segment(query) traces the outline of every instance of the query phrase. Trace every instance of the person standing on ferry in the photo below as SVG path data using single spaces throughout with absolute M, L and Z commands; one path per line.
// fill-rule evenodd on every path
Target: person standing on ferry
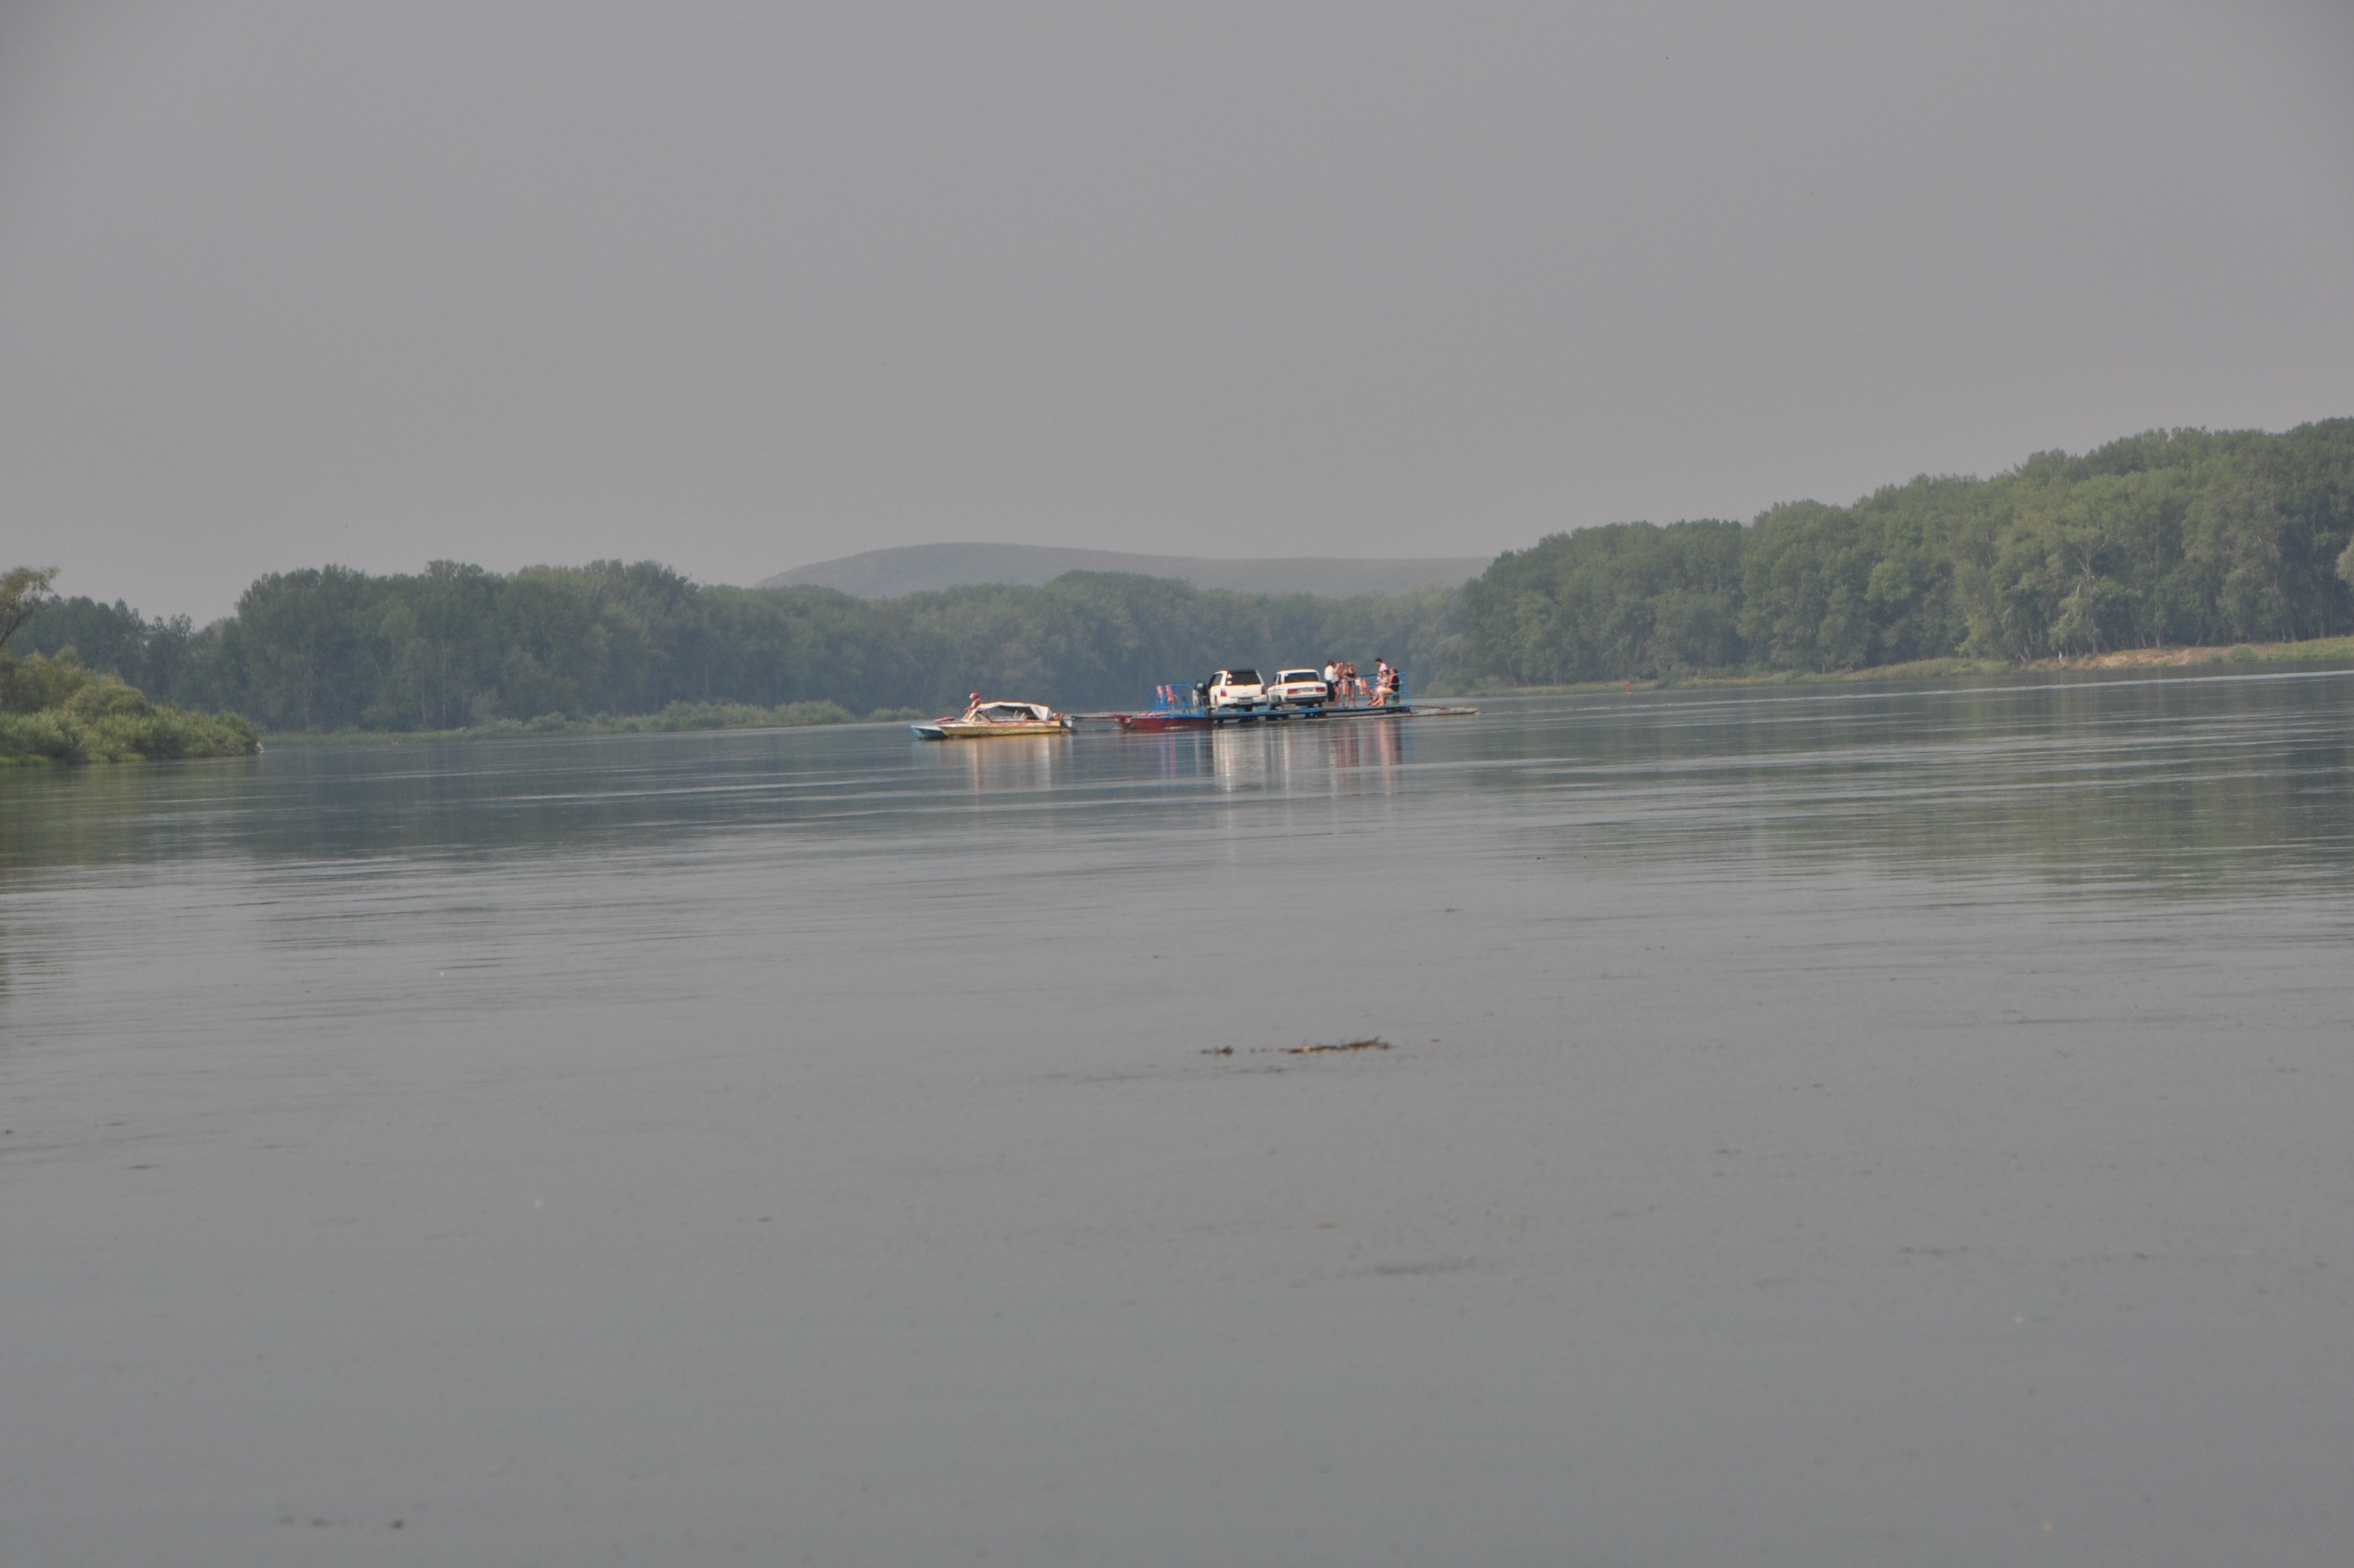
M 1337 662 L 1329 658 L 1321 672 L 1321 675 L 1326 690 L 1326 702 L 1337 701 L 1340 695 L 1339 682 L 1340 673 Z

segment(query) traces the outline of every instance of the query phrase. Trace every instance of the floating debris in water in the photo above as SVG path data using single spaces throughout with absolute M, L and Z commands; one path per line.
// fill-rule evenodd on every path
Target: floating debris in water
M 1251 1049 L 1250 1054 L 1283 1054 L 1296 1055 L 1392 1050 L 1391 1044 L 1377 1037 L 1341 1043 L 1312 1043 L 1284 1048 L 1260 1047 Z M 1229 1058 L 1236 1054 L 1236 1048 L 1231 1045 L 1203 1049 L 1201 1054 Z
M 1396 1277 L 1427 1275 L 1455 1272 L 1474 1267 L 1474 1260 L 1469 1255 L 1427 1261 L 1374 1266 L 1366 1272 L 1378 1277 Z

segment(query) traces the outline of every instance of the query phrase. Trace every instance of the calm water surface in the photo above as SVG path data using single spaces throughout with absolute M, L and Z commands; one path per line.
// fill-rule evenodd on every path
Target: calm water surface
M 1856 1564 L 2337 1564 L 2354 1533 L 2353 673 L 1949 689 L 1780 690 L 1491 703 L 1479 717 L 1170 736 L 917 745 L 897 728 L 280 750 L 234 763 L 0 775 L 0 1562 L 159 1563 Z M 1378 1036 L 1388 1051 L 1293 1053 Z

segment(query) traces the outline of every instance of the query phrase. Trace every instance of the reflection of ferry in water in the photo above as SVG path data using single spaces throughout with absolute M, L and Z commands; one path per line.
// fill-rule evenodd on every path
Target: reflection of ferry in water
M 1125 729 L 1151 732 L 1241 723 L 1316 719 L 1405 718 L 1414 712 L 1404 672 L 1392 670 L 1386 688 L 1358 682 L 1338 689 L 1313 670 L 1278 670 L 1274 680 L 1263 682 L 1254 669 L 1217 670 L 1209 680 L 1191 686 L 1164 685 L 1158 688 L 1153 707 L 1115 717 Z

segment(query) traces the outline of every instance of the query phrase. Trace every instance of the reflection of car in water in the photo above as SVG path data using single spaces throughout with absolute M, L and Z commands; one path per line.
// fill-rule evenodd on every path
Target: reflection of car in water
M 1330 699 L 1331 692 L 1320 671 L 1310 669 L 1292 669 L 1277 671 L 1273 681 L 1264 688 L 1269 705 L 1278 708 L 1320 708 Z
M 1208 685 L 1207 706 L 1214 712 L 1262 712 L 1267 705 L 1267 694 L 1257 673 L 1250 668 L 1215 671 Z

